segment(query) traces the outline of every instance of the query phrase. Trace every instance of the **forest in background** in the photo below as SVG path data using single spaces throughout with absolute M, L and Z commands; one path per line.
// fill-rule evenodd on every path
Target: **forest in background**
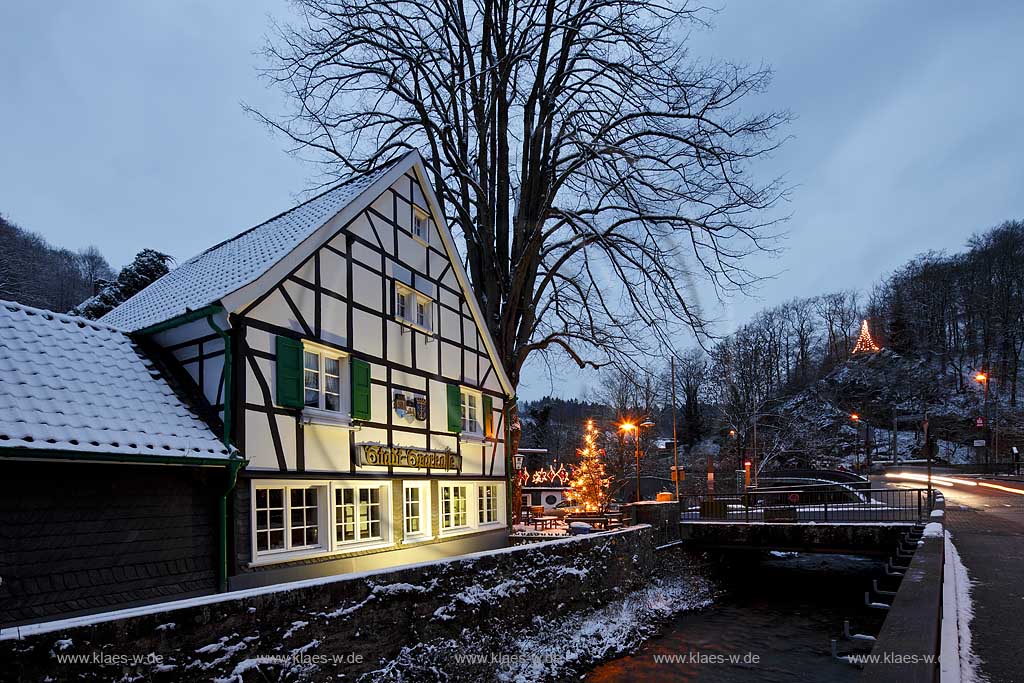
M 130 263 L 115 273 L 98 248 L 92 245 L 75 251 L 50 245 L 42 236 L 17 226 L 0 215 L 0 299 L 13 301 L 32 307 L 97 319 L 169 271 L 172 261 L 171 257 L 151 249 L 142 249 Z
M 113 279 L 115 272 L 97 247 L 91 245 L 75 251 L 51 245 L 40 235 L 21 228 L 0 216 L 0 299 L 12 300 L 33 307 L 60 312 L 67 312 L 86 299 L 97 293 L 104 282 Z
M 987 372 L 993 414 L 1009 426 L 1019 421 L 1017 406 L 1021 396 L 1019 369 L 1024 338 L 1024 222 L 1009 221 L 970 238 L 960 253 L 927 252 L 914 258 L 865 292 L 847 290 L 796 299 L 762 310 L 746 324 L 708 347 L 687 351 L 676 363 L 678 433 L 681 444 L 691 447 L 708 438 L 740 455 L 753 445 L 755 423 L 760 429 L 758 453 L 788 448 L 807 451 L 808 442 L 794 443 L 791 432 L 800 430 L 832 453 L 819 453 L 826 464 L 850 453 L 862 437 L 856 425 L 843 424 L 853 409 L 866 413 L 867 431 L 886 428 L 895 416 L 930 410 L 949 419 L 936 424 L 938 432 L 954 442 L 970 437 L 964 425 L 980 412 L 983 389 L 973 378 L 977 371 Z M 524 404 L 524 446 L 544 447 L 563 460 L 572 458 L 584 416 L 602 420 L 608 448 L 618 450 L 614 424 L 623 417 L 651 416 L 656 424 L 647 439 L 671 438 L 671 385 L 667 359 L 659 359 L 640 372 L 604 369 L 591 398 L 597 406 L 549 398 Z M 878 364 L 848 364 L 863 319 L 868 319 L 873 337 L 886 350 Z M 1001 442 L 1009 449 L 1010 437 Z

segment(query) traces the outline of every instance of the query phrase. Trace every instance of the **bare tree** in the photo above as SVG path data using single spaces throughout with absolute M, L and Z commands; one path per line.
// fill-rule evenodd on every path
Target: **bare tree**
M 684 44 L 687 27 L 704 25 L 704 9 L 645 0 L 550 0 L 534 3 L 481 0 L 465 3 L 442 0 L 296 0 L 303 17 L 297 26 L 279 28 L 267 47 L 269 78 L 284 88 L 296 107 L 283 119 L 250 111 L 322 164 L 328 180 L 381 167 L 410 148 L 420 148 L 454 233 L 464 239 L 467 267 L 486 320 L 514 385 L 531 353 L 563 352 L 581 368 L 634 360 L 675 339 L 682 328 L 706 333 L 706 321 L 692 291 L 695 276 L 706 276 L 720 290 L 746 287 L 755 277 L 742 264 L 751 251 L 769 248 L 776 219 L 771 209 L 786 193 L 777 179 L 758 183 L 749 171 L 752 162 L 776 149 L 785 112 L 749 113 L 748 96 L 768 86 L 770 70 L 693 59 Z

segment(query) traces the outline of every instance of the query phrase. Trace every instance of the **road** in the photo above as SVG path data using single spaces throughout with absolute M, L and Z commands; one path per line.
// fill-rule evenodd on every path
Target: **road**
M 980 673 L 991 683 L 1018 683 L 1024 680 L 1024 661 L 1020 653 L 1024 638 L 1024 480 L 984 478 L 945 474 L 954 480 L 936 485 L 946 497 L 946 524 L 973 584 L 971 590 L 975 616 L 971 623 L 972 649 L 981 660 Z M 918 488 L 923 485 L 919 482 L 897 482 L 887 478 L 886 484 Z M 1014 489 L 1020 493 L 991 488 L 982 483 Z

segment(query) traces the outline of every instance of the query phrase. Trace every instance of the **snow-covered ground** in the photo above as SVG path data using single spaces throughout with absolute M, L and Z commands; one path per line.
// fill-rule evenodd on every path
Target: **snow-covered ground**
M 971 579 L 952 540 L 952 534 L 945 532 L 945 564 L 943 588 L 943 605 L 940 662 L 940 683 L 972 683 L 982 680 L 978 673 L 979 659 L 971 649 L 971 630 L 970 625 L 973 618 L 973 607 L 971 595 Z

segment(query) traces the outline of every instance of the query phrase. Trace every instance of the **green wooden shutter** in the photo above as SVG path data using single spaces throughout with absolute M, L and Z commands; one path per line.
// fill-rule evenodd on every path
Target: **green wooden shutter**
M 461 433 L 462 429 L 461 398 L 461 390 L 459 385 L 450 383 L 447 387 L 447 408 L 448 430 L 457 433 Z
M 351 417 L 354 419 L 367 421 L 371 419 L 371 377 L 370 364 L 363 360 L 353 358 L 350 363 L 351 373 L 351 390 L 352 404 Z
M 493 426 L 492 397 L 487 395 L 482 397 L 483 421 L 484 434 L 489 437 L 493 436 Z
M 279 406 L 291 408 L 302 408 L 304 404 L 303 363 L 303 346 L 301 342 L 287 337 L 276 336 L 276 402 Z

